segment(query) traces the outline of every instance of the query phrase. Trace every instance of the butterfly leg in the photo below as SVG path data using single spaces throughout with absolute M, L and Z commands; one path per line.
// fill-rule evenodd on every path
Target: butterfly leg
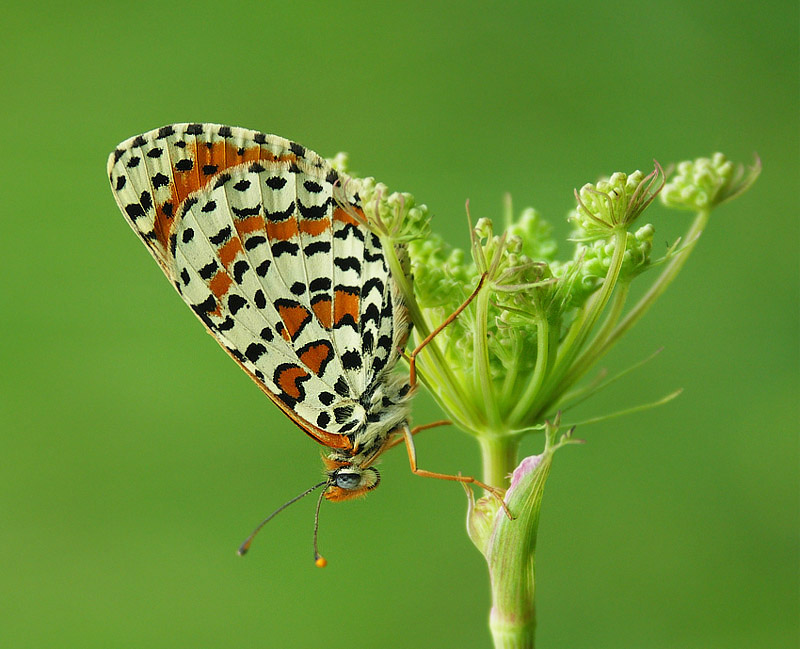
M 449 316 L 420 343 L 406 358 L 409 363 L 409 383 L 412 389 L 416 386 L 417 379 L 416 374 L 416 357 L 423 348 L 431 342 L 431 340 L 458 317 L 463 310 L 468 306 L 481 290 L 487 275 L 485 272 L 481 277 L 476 287 L 468 298 Z
M 412 436 L 425 430 L 440 426 L 449 425 L 453 423 L 448 420 L 441 420 L 431 423 L 417 426 L 411 429 L 410 433 Z M 387 450 L 398 445 L 404 441 L 404 437 L 400 436 L 397 436 L 386 444 L 383 450 Z
M 432 472 L 418 468 L 417 464 L 416 451 L 413 440 L 413 434 L 411 429 L 406 424 L 403 428 L 403 438 L 406 444 L 411 470 L 414 474 L 419 476 L 459 482 L 469 484 L 473 484 L 483 489 L 495 497 L 503 508 L 510 521 L 514 519 L 504 500 L 504 496 L 505 490 L 485 484 L 470 476 L 455 475 Z

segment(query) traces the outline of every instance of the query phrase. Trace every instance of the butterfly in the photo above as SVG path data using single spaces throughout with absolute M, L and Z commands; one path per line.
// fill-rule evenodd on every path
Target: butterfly
M 406 440 L 414 473 L 469 482 L 492 489 L 468 477 L 431 473 L 417 468 L 408 422 L 410 401 L 415 383 L 413 359 L 410 377 L 393 371 L 409 336 L 408 316 L 399 289 L 391 274 L 380 239 L 370 230 L 356 187 L 320 156 L 295 142 L 261 132 L 215 124 L 185 123 L 166 126 L 123 141 L 110 156 L 107 169 L 114 197 L 125 218 L 149 250 L 175 289 L 220 345 L 272 401 L 306 434 L 326 447 L 324 480 L 277 510 L 318 488 L 325 487 L 318 501 L 316 523 L 322 498 L 339 502 L 364 495 L 378 486 L 381 477 L 374 463 L 385 449 Z M 239 550 L 245 553 L 254 533 Z M 324 562 L 317 551 L 315 531 L 315 560 Z

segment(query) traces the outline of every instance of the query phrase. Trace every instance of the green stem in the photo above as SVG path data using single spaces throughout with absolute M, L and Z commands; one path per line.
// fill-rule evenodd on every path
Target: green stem
M 488 320 L 489 290 L 482 290 L 475 299 L 476 317 L 473 332 L 473 345 L 475 376 L 478 380 L 478 387 L 483 399 L 483 405 L 482 410 L 488 415 L 488 425 L 494 429 L 500 425 L 500 416 L 495 398 L 489 365 L 488 336 Z
M 517 402 L 508 420 L 513 428 L 527 414 L 543 383 L 546 375 L 546 371 L 551 364 L 549 350 L 552 340 L 549 324 L 545 316 L 541 315 L 536 321 L 537 329 L 537 353 L 534 371 L 521 397 Z
M 482 481 L 493 486 L 502 487 L 506 486 L 507 476 L 511 474 L 518 463 L 519 438 L 515 437 L 503 436 L 490 436 L 485 434 L 479 438 L 482 457 Z
M 605 321 L 595 337 L 573 363 L 554 391 L 554 395 L 562 395 L 568 390 L 591 368 L 607 350 L 605 344 L 619 320 L 629 293 L 630 281 L 620 281 L 618 290 L 613 299 L 610 310 Z
M 560 396 L 559 387 L 564 377 L 568 372 L 606 306 L 617 283 L 623 260 L 627 241 L 627 231 L 622 229 L 614 232 L 614 252 L 611 258 L 609 268 L 599 292 L 590 297 L 580 315 L 573 324 L 560 346 L 554 366 L 547 380 L 541 389 L 534 405 L 533 411 L 539 414 L 552 402 Z

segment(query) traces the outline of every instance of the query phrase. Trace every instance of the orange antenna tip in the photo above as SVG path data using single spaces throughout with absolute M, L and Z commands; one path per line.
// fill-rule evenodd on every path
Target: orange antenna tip
M 320 556 L 318 556 L 315 560 L 315 565 L 320 568 L 323 568 L 327 566 L 327 561 L 324 557 Z

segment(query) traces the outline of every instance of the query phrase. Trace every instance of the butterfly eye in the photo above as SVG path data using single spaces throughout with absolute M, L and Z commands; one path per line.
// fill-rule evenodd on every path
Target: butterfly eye
M 361 475 L 358 473 L 338 473 L 335 478 L 336 486 L 346 490 L 352 490 L 358 488 L 361 482 Z

